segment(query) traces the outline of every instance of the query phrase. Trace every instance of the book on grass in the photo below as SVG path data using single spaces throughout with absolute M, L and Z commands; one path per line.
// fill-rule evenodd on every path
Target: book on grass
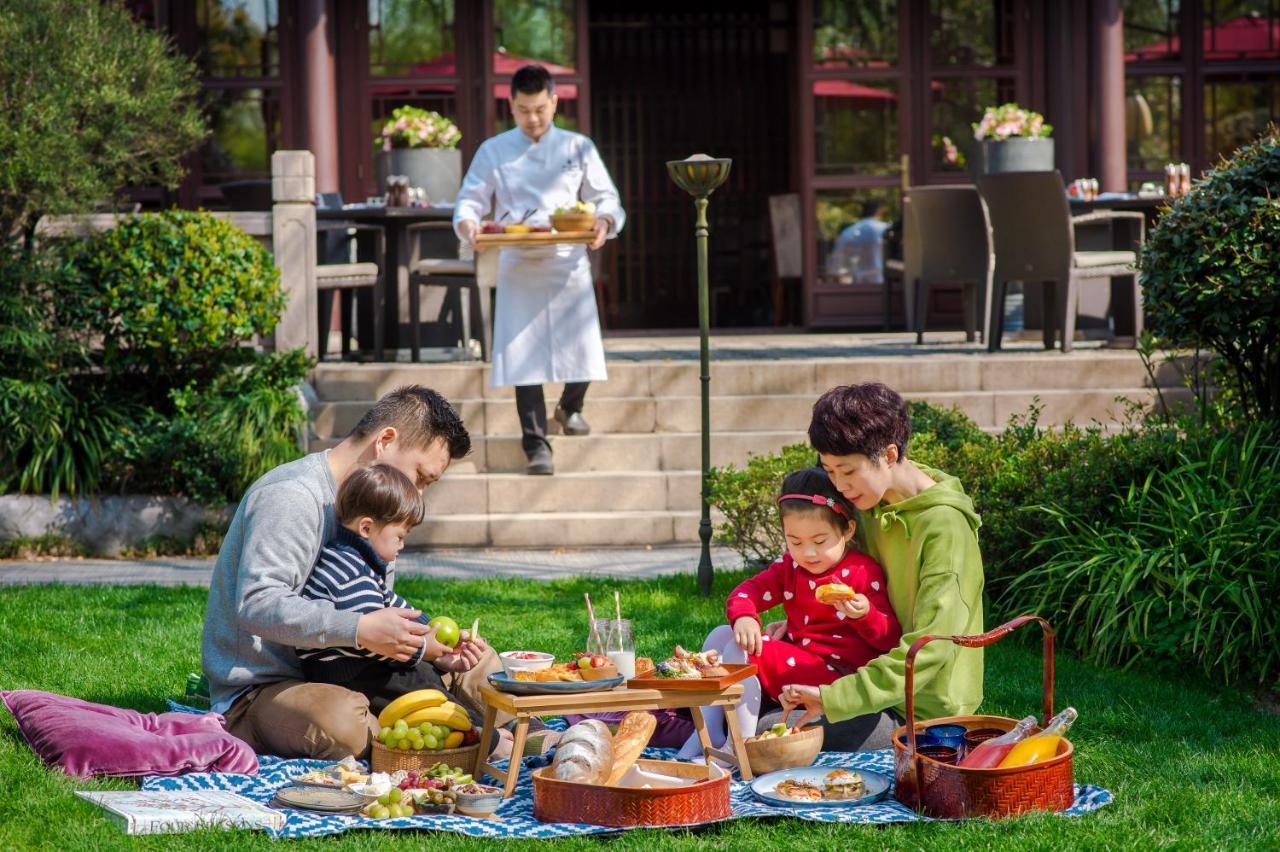
M 184 832 L 206 827 L 264 829 L 283 827 L 285 817 L 283 813 L 266 807 L 236 793 L 216 790 L 193 790 L 185 791 L 76 791 L 77 795 L 102 807 L 110 818 L 128 834 L 155 834 Z

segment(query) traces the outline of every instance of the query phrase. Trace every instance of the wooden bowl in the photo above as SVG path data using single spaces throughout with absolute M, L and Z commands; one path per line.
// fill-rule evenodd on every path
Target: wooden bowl
M 579 213 L 553 214 L 550 219 L 552 227 L 559 232 L 575 232 L 590 231 L 594 229 L 596 224 L 596 218 L 595 214 Z
M 822 749 L 824 735 L 822 725 L 812 725 L 804 728 L 799 732 L 776 738 L 745 740 L 744 746 L 751 770 L 754 774 L 759 775 L 782 769 L 811 765 Z

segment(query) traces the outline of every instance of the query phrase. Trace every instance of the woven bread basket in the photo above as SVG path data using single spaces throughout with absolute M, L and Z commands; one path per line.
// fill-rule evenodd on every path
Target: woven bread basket
M 689 786 L 669 788 L 647 789 L 595 785 L 562 781 L 554 778 L 554 767 L 539 768 L 533 774 L 534 817 L 543 822 L 564 822 L 614 827 L 698 825 L 726 819 L 730 816 L 729 775 L 726 771 L 719 778 L 710 779 L 707 765 L 640 759 L 635 765 L 648 771 L 698 780 Z
M 914 663 L 917 652 L 931 640 L 944 639 L 966 647 L 983 647 L 994 643 L 1016 628 L 1031 621 L 1039 622 L 1044 630 L 1043 725 L 1053 716 L 1053 631 L 1046 619 L 1026 614 L 979 636 L 921 637 L 907 652 L 905 672 L 906 724 L 895 730 L 892 736 L 895 765 L 895 798 L 929 817 L 948 819 L 975 817 L 1001 818 L 1037 810 L 1059 812 L 1070 807 L 1074 798 L 1073 746 L 1064 738 L 1055 758 L 1021 767 L 980 769 L 942 763 L 917 753 L 916 736 L 928 726 L 940 724 L 962 724 L 966 729 L 993 728 L 1009 731 L 1018 723 L 1007 717 L 976 715 L 944 717 L 916 723 L 914 712 Z
M 376 740 L 371 744 L 370 764 L 372 772 L 392 773 L 398 770 L 416 770 L 420 772 L 430 769 L 440 762 L 468 773 L 472 772 L 479 754 L 480 742 L 452 749 L 434 750 L 409 750 L 389 749 Z

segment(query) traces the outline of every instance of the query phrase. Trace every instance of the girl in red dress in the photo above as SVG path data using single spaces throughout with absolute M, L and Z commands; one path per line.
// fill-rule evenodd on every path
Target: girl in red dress
M 785 478 L 778 503 L 788 551 L 765 570 L 734 588 L 725 606 L 728 624 L 717 628 L 708 636 L 702 650 L 718 649 L 726 663 L 756 663 L 759 675 L 744 682 L 745 693 L 736 713 L 743 736 L 754 735 L 764 693 L 776 701 L 784 684 L 824 685 L 850 673 L 898 644 L 902 631 L 888 599 L 884 574 L 878 562 L 854 548 L 853 510 L 819 467 L 794 472 Z M 722 709 L 702 708 L 714 747 L 721 747 L 725 738 Z M 780 604 L 785 612 L 785 630 L 773 637 L 763 632 L 760 615 Z M 845 600 L 822 604 L 817 595 L 818 589 L 831 583 L 850 587 Z M 696 733 L 685 743 L 680 756 L 692 758 L 702 754 Z

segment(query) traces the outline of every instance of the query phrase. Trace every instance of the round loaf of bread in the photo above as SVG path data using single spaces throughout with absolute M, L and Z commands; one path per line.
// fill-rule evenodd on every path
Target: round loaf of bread
M 612 735 L 604 723 L 594 719 L 587 719 L 569 728 L 559 740 L 552 764 L 556 778 L 563 781 L 592 784 L 602 784 L 609 776 L 613 763 Z

